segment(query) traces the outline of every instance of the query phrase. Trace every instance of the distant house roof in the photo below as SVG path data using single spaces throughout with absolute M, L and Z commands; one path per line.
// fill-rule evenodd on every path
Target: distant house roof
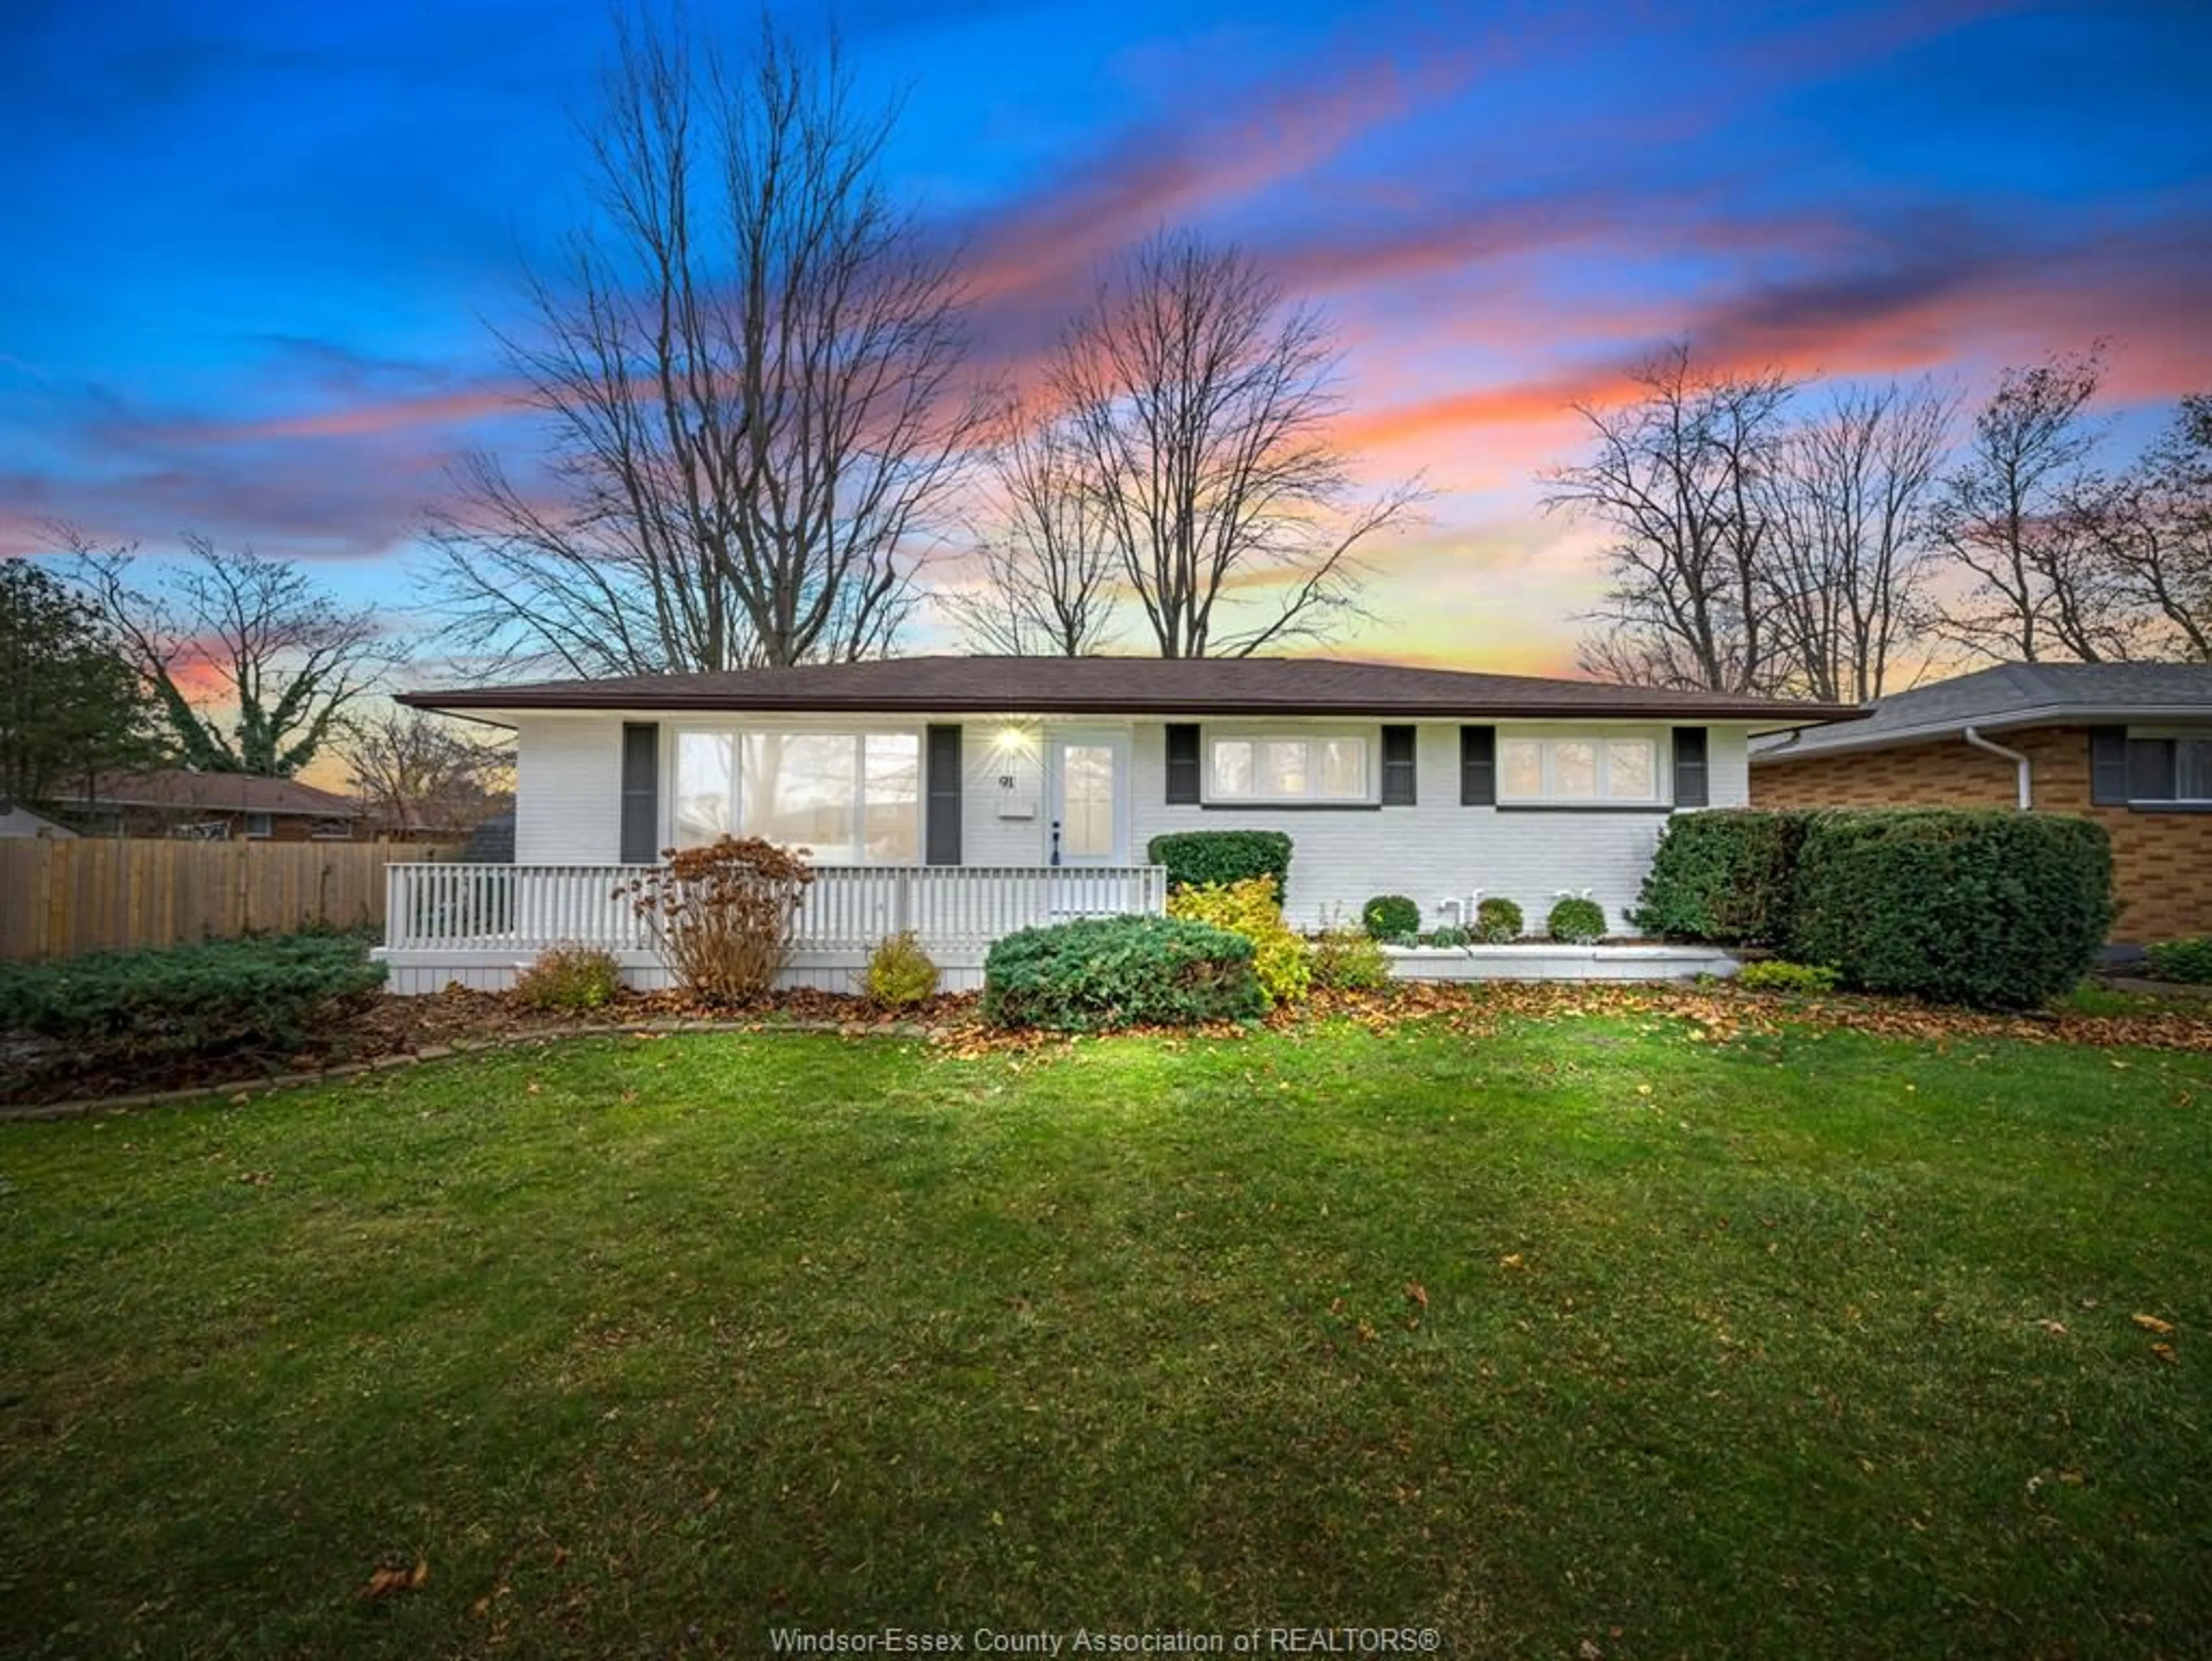
M 0 837 L 43 837 L 65 839 L 76 837 L 77 831 L 17 802 L 0 802 Z
M 1875 705 L 1872 716 L 1845 727 L 1818 727 L 1754 745 L 1751 759 L 1757 764 L 1954 737 L 1968 727 L 1992 732 L 2039 726 L 2212 720 L 2212 664 L 2014 664 L 1998 666 L 1884 697 Z
M 362 806 L 347 798 L 289 779 L 248 775 L 198 772 L 180 768 L 96 776 L 88 794 L 82 787 L 62 798 L 62 805 L 76 807 L 149 807 L 175 811 L 264 813 L 326 818 L 362 818 Z
M 532 710 L 733 711 L 912 713 L 1216 715 L 1397 715 L 1443 718 L 1489 716 L 1742 720 L 1782 726 L 1856 718 L 1856 706 L 1821 704 L 1340 660 L 1261 658 L 1188 659 L 934 656 L 725 672 L 628 676 L 401 694 L 397 701 L 416 708 L 499 715 Z

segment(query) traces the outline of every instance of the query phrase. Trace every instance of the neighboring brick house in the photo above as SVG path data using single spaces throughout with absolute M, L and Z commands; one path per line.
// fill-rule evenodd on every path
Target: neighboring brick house
M 1763 806 L 2014 806 L 2085 816 L 2106 826 L 2112 840 L 2120 911 L 2112 938 L 2131 944 L 2212 933 L 2212 665 L 2081 665 L 2007 664 L 1882 699 L 1864 722 L 1810 730 L 1755 745 L 1750 756 L 1752 802 Z
M 53 803 L 55 812 L 87 835 L 304 842 L 356 839 L 362 833 L 365 817 L 357 802 L 289 779 L 245 775 L 204 773 L 179 768 L 95 776 L 88 790 L 80 788 Z

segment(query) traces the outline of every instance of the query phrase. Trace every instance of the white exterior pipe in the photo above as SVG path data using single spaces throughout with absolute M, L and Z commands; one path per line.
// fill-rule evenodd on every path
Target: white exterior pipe
M 1983 737 L 1974 726 L 1969 725 L 1963 729 L 1963 739 L 1970 745 L 2015 764 L 2017 787 L 2017 806 L 2019 811 L 2031 811 L 2033 804 L 2031 761 L 2026 754 L 1998 745 Z

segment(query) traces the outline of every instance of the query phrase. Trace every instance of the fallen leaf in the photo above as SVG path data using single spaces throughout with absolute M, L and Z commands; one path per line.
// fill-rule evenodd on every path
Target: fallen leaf
M 1405 1289 L 1405 1295 L 1412 1301 L 1425 1310 L 1428 1305 L 1429 1297 L 1424 1287 L 1419 1281 L 1409 1281 Z
M 2172 1345 L 2158 1342 L 2151 1346 L 2151 1352 L 2162 1360 L 2171 1363 L 2178 1363 L 2178 1357 Z
M 2136 1313 L 2131 1317 L 2134 1323 L 2139 1328 L 2161 1336 L 2171 1335 L 2175 1330 L 2174 1324 L 2147 1313 Z
M 386 1566 L 378 1567 L 356 1595 L 361 1600 L 372 1600 L 419 1588 L 426 1583 L 428 1573 L 427 1560 L 419 1557 L 411 1567 Z

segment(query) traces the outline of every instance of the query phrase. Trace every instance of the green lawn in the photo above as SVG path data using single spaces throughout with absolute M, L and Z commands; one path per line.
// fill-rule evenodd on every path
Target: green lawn
M 1440 1631 L 1444 1652 L 1580 1657 L 2176 1655 L 2203 1652 L 2212 1583 L 2212 1062 L 2201 1056 L 1808 1034 L 1714 1045 L 1659 1019 L 1568 1020 L 1474 1037 L 1432 1022 L 1379 1034 L 1346 1025 L 1223 1042 L 1090 1041 L 1059 1056 L 946 1059 L 911 1041 L 788 1036 L 614 1038 L 446 1063 L 311 1092 L 93 1122 L 0 1126 L 0 1652 L 34 1656 L 751 1655 L 775 1626 L 1017 1630 L 1403 1626 Z M 356 1596 L 380 1563 L 423 1561 L 423 1585 L 374 1601 Z

